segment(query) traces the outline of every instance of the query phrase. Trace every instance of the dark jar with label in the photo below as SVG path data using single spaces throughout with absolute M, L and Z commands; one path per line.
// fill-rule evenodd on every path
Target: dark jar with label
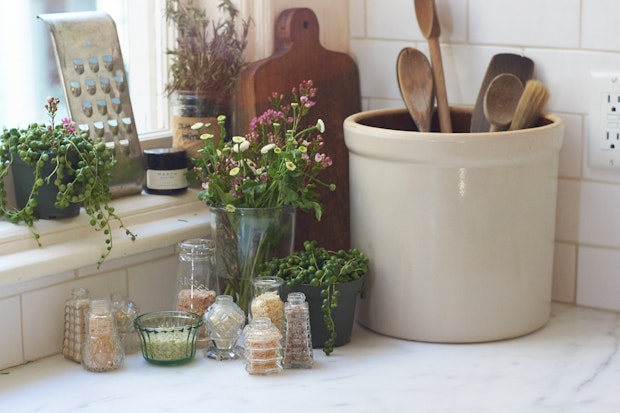
M 146 163 L 146 172 L 145 189 L 147 193 L 159 195 L 169 195 L 178 194 L 186 191 L 188 186 L 187 176 L 187 158 L 185 150 L 174 148 L 159 148 L 155 149 L 149 149 L 144 151 Z

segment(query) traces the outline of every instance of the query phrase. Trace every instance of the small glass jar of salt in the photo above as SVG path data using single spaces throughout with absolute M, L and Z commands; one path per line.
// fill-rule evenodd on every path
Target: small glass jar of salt
M 219 361 L 225 360 L 236 359 L 240 356 L 242 349 L 237 345 L 237 341 L 240 335 L 246 319 L 245 314 L 238 305 L 233 302 L 233 297 L 229 295 L 218 295 L 214 303 L 204 315 L 204 323 L 207 334 L 212 341 L 212 346 L 205 350 L 205 355 L 209 358 L 215 359 Z

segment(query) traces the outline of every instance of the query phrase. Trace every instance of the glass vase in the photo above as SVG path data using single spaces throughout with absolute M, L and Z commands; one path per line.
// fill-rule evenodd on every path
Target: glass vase
M 234 297 L 235 301 L 247 316 L 249 303 L 252 295 L 252 279 L 258 274 L 261 264 L 276 257 L 280 258 L 289 255 L 293 252 L 296 208 L 291 206 L 269 208 L 236 208 L 233 212 L 223 208 L 211 208 L 215 223 L 216 243 L 216 259 L 217 271 L 223 293 Z

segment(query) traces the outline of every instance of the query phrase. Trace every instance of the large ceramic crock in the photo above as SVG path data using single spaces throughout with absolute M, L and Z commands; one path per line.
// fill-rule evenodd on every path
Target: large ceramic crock
M 545 325 L 550 314 L 558 161 L 563 132 L 563 122 L 558 116 L 548 115 L 540 119 L 540 126 L 526 130 L 488 133 L 457 133 L 468 129 L 471 108 L 451 108 L 455 134 L 417 132 L 406 110 L 382 110 L 357 113 L 344 121 L 345 139 L 350 158 L 351 227 L 352 245 L 364 251 L 371 261 L 366 283 L 366 298 L 360 300 L 357 319 L 360 323 L 377 332 L 405 339 L 436 342 L 478 342 L 510 338 L 529 333 Z

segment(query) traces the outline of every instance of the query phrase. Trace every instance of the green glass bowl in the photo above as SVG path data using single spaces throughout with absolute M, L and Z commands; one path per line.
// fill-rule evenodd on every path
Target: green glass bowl
M 140 338 L 142 355 L 148 362 L 159 365 L 179 365 L 191 361 L 195 356 L 198 333 L 203 323 L 202 317 L 193 312 L 168 310 L 148 313 L 141 315 L 135 319 L 134 324 Z

